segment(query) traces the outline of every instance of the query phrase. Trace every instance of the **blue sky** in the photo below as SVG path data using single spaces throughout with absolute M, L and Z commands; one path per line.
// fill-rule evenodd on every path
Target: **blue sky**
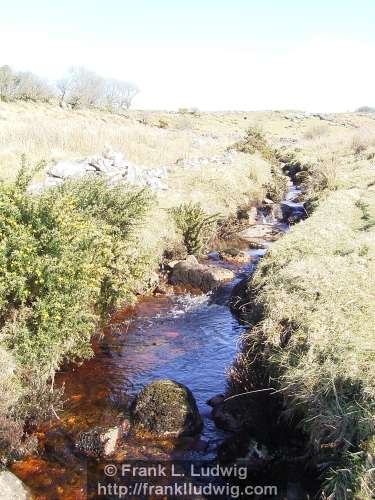
M 18 69 L 30 69 L 49 78 L 56 78 L 70 65 L 84 65 L 102 74 L 135 81 L 143 89 L 136 103 L 137 107 L 170 108 L 195 105 L 202 109 L 243 109 L 298 108 L 321 110 L 344 110 L 366 103 L 375 105 L 375 72 L 372 68 L 375 54 L 375 0 L 317 0 L 313 1 L 281 0 L 189 0 L 140 0 L 136 1 L 120 0 L 59 0 L 0 0 L 0 64 L 9 64 Z

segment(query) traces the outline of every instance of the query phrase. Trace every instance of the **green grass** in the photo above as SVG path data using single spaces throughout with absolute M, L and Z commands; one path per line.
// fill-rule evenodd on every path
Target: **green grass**
M 267 383 L 270 376 L 282 392 L 286 405 L 285 417 L 296 415 L 308 438 L 308 449 L 318 462 L 332 462 L 329 470 L 324 473 L 324 495 L 331 499 L 340 500 L 352 498 L 370 499 L 369 492 L 374 486 L 375 349 L 375 229 L 374 225 L 375 207 L 374 169 L 368 162 L 345 158 L 337 165 L 339 184 L 333 185 L 326 180 L 332 176 L 328 170 L 318 183 L 313 173 L 304 177 L 308 193 L 316 199 L 315 209 L 310 218 L 294 227 L 288 234 L 274 244 L 270 252 L 260 263 L 247 288 L 252 307 L 247 319 L 255 326 L 246 334 L 244 341 L 245 350 L 232 374 L 232 382 L 240 382 L 252 388 Z

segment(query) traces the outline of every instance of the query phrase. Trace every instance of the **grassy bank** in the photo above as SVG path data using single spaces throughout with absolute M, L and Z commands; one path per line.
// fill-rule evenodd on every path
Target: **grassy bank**
M 375 360 L 375 175 L 371 145 L 368 141 L 360 151 L 356 150 L 356 143 L 351 139 L 328 147 L 324 156 L 306 148 L 303 152 L 310 158 L 295 163 L 297 178 L 303 181 L 309 203 L 310 217 L 296 226 L 273 246 L 270 252 L 260 263 L 247 288 L 248 302 L 247 319 L 252 326 L 244 338 L 244 348 L 232 373 L 232 383 L 241 385 L 247 390 L 257 389 L 262 384 L 278 388 L 283 397 L 285 407 L 284 418 L 296 418 L 308 439 L 307 450 L 310 457 L 319 465 L 323 479 L 322 497 L 336 500 L 373 498 L 375 483 L 374 471 L 375 449 L 374 432 L 375 396 L 374 366 Z

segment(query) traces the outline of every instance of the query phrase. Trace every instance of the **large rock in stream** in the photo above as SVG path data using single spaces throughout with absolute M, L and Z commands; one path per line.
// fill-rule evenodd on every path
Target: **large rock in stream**
M 217 266 L 211 266 L 200 264 L 195 257 L 190 255 L 185 260 L 181 261 L 174 265 L 170 279 L 171 284 L 176 285 L 189 286 L 200 289 L 204 292 L 208 292 L 217 288 L 223 283 L 231 280 L 235 278 L 235 274 L 231 270 Z
M 133 404 L 131 409 L 133 429 L 137 431 L 145 431 L 155 435 L 157 437 L 170 437 L 193 436 L 199 433 L 202 429 L 203 423 L 200 415 L 193 395 L 189 389 L 184 385 L 172 380 L 157 380 L 146 386 L 137 396 Z
M 263 248 L 267 246 L 267 242 L 271 242 L 276 240 L 280 235 L 281 231 L 278 227 L 273 224 L 255 224 L 245 229 L 237 234 L 237 237 L 241 240 L 247 242 L 251 247 L 256 248 Z

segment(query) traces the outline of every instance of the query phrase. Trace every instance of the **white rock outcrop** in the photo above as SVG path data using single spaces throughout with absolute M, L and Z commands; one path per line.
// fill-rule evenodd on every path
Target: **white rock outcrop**
M 47 172 L 47 177 L 44 181 L 31 184 L 29 188 L 29 192 L 39 193 L 51 187 L 55 187 L 68 179 L 77 178 L 81 178 L 87 175 L 98 175 L 105 176 L 111 184 L 128 183 L 141 187 L 147 186 L 154 191 L 168 190 L 167 180 L 168 174 L 166 167 L 162 167 L 150 169 L 130 163 L 122 153 L 114 152 L 110 146 L 105 146 L 101 155 L 94 156 L 78 161 L 60 161 L 50 167 Z

